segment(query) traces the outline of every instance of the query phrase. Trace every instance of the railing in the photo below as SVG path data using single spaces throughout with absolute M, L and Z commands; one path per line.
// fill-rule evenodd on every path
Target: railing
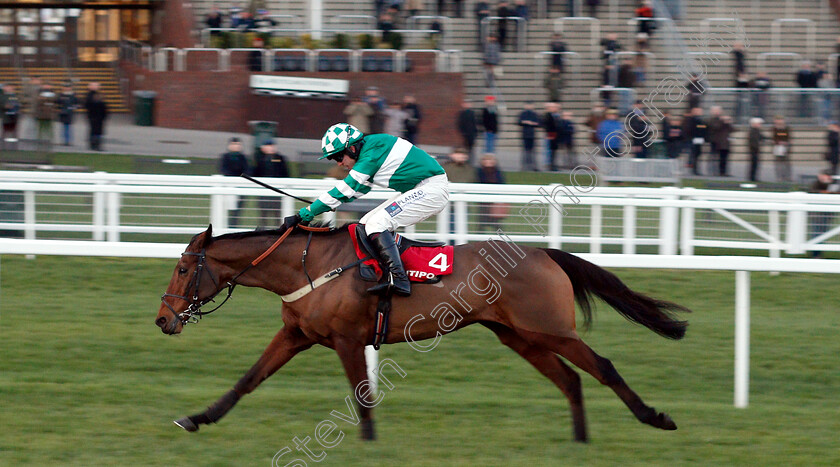
M 832 217 L 840 213 L 840 196 L 799 193 L 763 193 L 667 188 L 632 188 L 505 185 L 451 184 L 450 204 L 437 216 L 405 231 L 419 239 L 453 240 L 458 243 L 485 240 L 493 233 L 482 230 L 489 223 L 499 223 L 514 241 L 559 247 L 566 245 L 581 245 L 592 253 L 610 252 L 675 254 L 692 255 L 699 248 L 767 251 L 771 256 L 819 251 L 840 251 L 840 228 L 833 219 L 808 238 L 808 213 Z M 181 243 L 211 222 L 218 234 L 235 230 L 229 226 L 229 212 L 237 196 L 277 199 L 281 207 L 274 213 L 257 213 L 256 207 L 246 209 L 238 219 L 244 228 L 251 229 L 257 225 L 275 225 L 304 205 L 232 177 L 167 176 L 160 175 L 0 172 L 0 190 L 4 198 L 4 211 L 0 212 L 0 230 L 20 231 L 26 239 L 67 239 L 118 242 L 128 239 L 148 243 Z M 334 185 L 334 180 L 277 179 L 269 181 L 294 195 L 313 199 Z M 488 220 L 480 208 L 502 203 L 510 207 L 506 219 Z M 375 190 L 365 197 L 373 201 L 389 199 L 394 192 Z M 583 172 L 575 178 L 580 183 L 589 183 L 590 176 Z M 341 222 L 352 220 L 340 210 Z
M 377 29 L 377 19 L 374 15 L 354 14 L 343 14 L 341 15 L 336 15 L 330 18 L 329 23 L 332 24 L 337 24 L 346 20 L 363 20 L 359 22 L 367 23 L 367 27 L 371 29 Z
M 417 26 L 417 22 L 421 20 L 427 20 L 438 21 L 441 23 L 442 29 L 440 41 L 440 47 L 444 48 L 449 45 L 449 34 L 451 34 L 451 18 L 446 16 L 428 15 L 416 15 L 408 18 L 406 22 L 406 28 L 410 30 L 415 29 L 419 29 Z M 431 31 L 431 27 L 426 29 Z
M 554 20 L 554 32 L 562 34 L 565 34 L 566 23 L 573 22 L 583 22 L 588 24 L 590 29 L 590 49 L 594 58 L 600 58 L 600 22 L 597 18 L 585 17 L 562 17 Z
M 776 57 L 793 59 L 797 61 L 796 65 L 799 65 L 802 60 L 802 56 L 800 54 L 793 52 L 764 52 L 758 54 L 757 60 L 758 66 L 758 70 L 763 72 L 767 72 L 766 66 L 766 62 L 768 58 Z
M 636 101 L 636 90 L 632 88 L 625 88 L 609 86 L 602 86 L 590 90 L 590 102 L 593 107 L 597 105 L 605 103 L 605 95 L 609 95 L 610 105 L 614 107 L 616 103 L 612 103 L 613 98 L 613 94 L 619 95 L 620 103 L 624 104 L 620 110 L 628 111 L 632 105 L 632 103 Z
M 480 35 L 482 43 L 486 43 L 489 28 L 491 23 L 503 21 L 514 21 L 516 24 L 516 31 L 517 51 L 520 52 L 525 51 L 527 44 L 527 21 L 523 18 L 515 16 L 504 17 L 494 16 L 489 16 L 482 19 L 480 25 Z
M 725 22 L 734 22 L 736 27 L 736 28 L 743 29 L 743 22 L 740 18 L 736 17 L 716 17 L 712 18 L 706 18 L 701 21 L 701 37 L 707 38 L 713 37 L 710 33 L 710 24 L 714 22 L 716 23 Z
M 766 90 L 760 90 L 748 88 L 732 88 L 717 87 L 706 89 L 706 93 L 710 98 L 703 101 L 707 104 L 712 104 L 720 106 L 729 114 L 734 116 L 744 124 L 749 117 L 759 117 L 767 119 L 775 115 L 783 115 L 789 124 L 812 126 L 825 124 L 830 120 L 840 117 L 837 107 L 840 102 L 840 89 L 806 88 L 773 88 Z M 815 155 L 815 159 L 821 159 L 822 155 Z
M 804 24 L 806 27 L 806 56 L 810 57 L 814 57 L 816 38 L 816 25 L 812 20 L 800 18 L 781 18 L 773 20 L 771 27 L 771 51 L 776 53 L 781 52 L 780 47 L 780 29 L 783 24 Z

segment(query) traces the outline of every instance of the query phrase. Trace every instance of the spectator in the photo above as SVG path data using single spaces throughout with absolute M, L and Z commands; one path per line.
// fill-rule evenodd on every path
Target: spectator
M 635 13 L 637 20 L 637 32 L 645 34 L 650 37 L 655 29 L 655 21 L 651 18 L 654 18 L 654 11 L 649 0 L 642 0 L 638 9 L 636 9 Z
M 606 119 L 601 122 L 598 127 L 597 132 L 599 147 L 607 157 L 620 157 L 622 154 L 622 136 L 624 132 L 623 122 L 618 120 L 618 111 L 614 109 L 610 109 L 606 111 Z
M 18 140 L 17 129 L 18 118 L 21 106 L 20 102 L 13 86 L 9 84 L 3 85 L 3 93 L 0 102 L 0 110 L 2 118 L 3 128 L 3 148 L 7 148 L 12 145 L 7 143 L 15 144 Z
M 562 100 L 563 76 L 559 69 L 552 66 L 546 75 L 544 82 L 548 97 L 548 100 L 552 102 L 559 102 Z
M 277 26 L 277 22 L 268 16 L 268 11 L 264 9 L 259 9 L 253 21 L 255 29 L 259 29 L 264 30 L 273 28 Z
M 474 153 L 473 149 L 478 133 L 478 128 L 476 116 L 469 101 L 463 100 L 461 106 L 462 108 L 457 117 L 457 125 L 458 131 L 462 138 L 467 151 L 469 164 L 473 166 Z
M 600 0 L 586 0 L 587 8 L 588 6 L 589 17 L 593 17 L 593 18 L 597 17 L 597 10 L 600 3 Z
M 823 211 L 810 212 L 811 230 L 811 234 L 810 238 L 815 238 L 828 232 L 833 223 L 834 213 Z M 817 179 L 811 186 L 809 191 L 812 193 L 833 194 L 840 193 L 840 184 L 833 178 L 833 174 L 828 171 L 824 171 L 818 174 Z M 816 258 L 821 256 L 820 250 L 811 250 L 811 257 Z
M 89 144 L 91 150 L 102 151 L 102 141 L 104 133 L 104 126 L 108 113 L 107 105 L 102 95 L 99 91 L 100 87 L 98 82 L 91 82 L 88 87 L 88 92 L 84 104 L 87 114 L 89 125 Z
M 413 95 L 406 95 L 404 98 L 403 109 L 407 114 L 407 118 L 405 124 L 405 138 L 414 145 L 417 141 L 417 135 L 419 131 L 419 126 L 422 119 L 422 115 L 421 110 Z
M 774 124 L 772 132 L 774 163 L 777 181 L 791 181 L 790 152 L 791 134 L 790 129 L 786 124 L 784 119 L 780 114 L 774 118 Z
M 385 122 L 384 133 L 400 137 L 404 136 L 406 128 L 406 121 L 409 117 L 408 113 L 404 111 L 399 102 L 392 102 L 385 111 Z
M 675 159 L 681 157 L 682 149 L 684 144 L 683 131 L 683 122 L 681 117 L 677 116 L 671 116 L 670 111 L 665 111 L 663 121 L 662 119 L 663 137 L 665 141 L 666 155 L 668 158 Z
M 635 158 L 647 158 L 648 152 L 648 148 L 645 144 L 649 137 L 652 130 L 649 129 L 650 123 L 644 113 L 642 101 L 636 101 L 631 112 L 635 116 L 627 121 L 627 125 L 630 132 L 631 148 L 631 152 Z
M 252 42 L 252 48 L 259 50 L 250 50 L 248 53 L 248 67 L 251 72 L 259 72 L 263 71 L 264 61 L 263 49 L 265 44 L 264 40 L 259 37 L 255 37 Z
M 734 74 L 737 80 L 739 76 L 747 73 L 746 66 L 746 54 L 744 45 L 741 41 L 736 41 L 733 45 L 732 51 L 734 66 Z
M 825 158 L 829 165 L 828 169 L 832 175 L 838 175 L 838 164 L 840 164 L 840 123 L 833 121 L 828 124 L 827 143 L 827 151 L 825 155 Z
M 722 107 L 715 105 L 710 108 L 710 115 L 708 123 L 708 140 L 710 144 L 710 149 L 712 154 L 718 153 L 717 152 L 716 140 L 715 135 L 722 123 L 721 116 L 722 118 Z
M 497 232 L 502 226 L 502 221 L 507 216 L 508 205 L 501 203 L 482 203 L 479 208 L 480 228 L 489 227 L 491 232 Z M 489 153 L 484 155 L 481 160 L 481 166 L 478 170 L 477 174 L 478 182 L 486 184 L 504 184 L 505 182 L 503 174 L 498 167 L 496 158 L 493 154 Z
M 441 165 L 446 173 L 447 177 L 451 183 L 476 183 L 477 179 L 477 174 L 476 169 L 469 164 L 469 156 L 464 148 L 456 148 L 449 156 L 449 161 Z M 450 232 L 454 233 L 456 229 L 455 226 L 455 214 L 454 209 L 450 209 Z M 450 240 L 450 244 L 454 246 L 454 240 Z
M 731 146 L 731 134 L 734 130 L 731 117 L 727 115 L 722 115 L 717 130 L 713 133 L 711 137 L 718 154 L 718 160 L 717 175 L 724 177 L 728 177 L 728 162 Z
M 406 0 L 405 4 L 405 8 L 408 10 L 409 16 L 416 16 L 421 14 L 424 7 L 424 0 Z
M 384 112 L 387 107 L 385 99 L 379 95 L 378 87 L 374 86 L 370 86 L 366 88 L 365 95 L 362 99 L 363 102 L 367 104 L 373 109 L 374 113 L 370 118 L 370 133 L 375 134 L 382 133 L 384 126 Z
M 550 56 L 552 61 L 551 66 L 558 69 L 562 73 L 565 71 L 564 64 L 565 59 L 563 54 L 567 51 L 567 45 L 562 39 L 562 34 L 558 33 L 555 33 L 549 45 L 550 50 L 553 54 Z
M 42 83 L 41 78 L 34 77 L 29 80 L 24 82 L 22 92 L 22 106 L 23 120 L 21 124 L 21 133 L 22 138 L 36 140 L 38 135 L 38 128 L 35 116 L 36 104 L 41 93 Z
M 344 108 L 343 113 L 346 117 L 346 122 L 355 127 L 364 134 L 371 134 L 371 120 L 375 113 L 373 109 L 369 104 L 358 98 L 355 98 Z
M 286 178 L 290 177 L 284 156 L 278 153 L 275 145 L 273 139 L 267 139 L 262 142 L 260 147 L 255 151 L 254 158 L 254 177 Z M 282 199 L 275 197 L 259 197 L 258 204 L 260 215 L 257 230 L 265 228 L 274 228 L 278 227 L 282 221 Z
M 601 40 L 601 45 L 603 49 L 602 55 L 605 63 L 615 63 L 616 59 L 615 54 L 621 50 L 621 45 L 618 41 L 618 35 L 615 33 L 608 33 L 606 38 Z
M 532 103 L 526 103 L 523 110 L 520 114 L 518 120 L 518 124 L 521 128 L 522 148 L 522 171 L 537 171 L 538 169 L 534 159 L 534 152 L 536 133 L 536 129 L 540 126 L 539 117 L 533 109 Z
M 229 140 L 226 152 L 221 156 L 219 169 L 222 175 L 227 176 L 237 177 L 243 174 L 250 174 L 250 170 L 246 156 L 242 152 L 242 145 L 239 138 L 234 137 Z M 245 198 L 235 195 L 230 195 L 230 206 L 235 206 L 232 210 L 229 223 L 230 227 L 234 228 L 238 226 L 240 220 L 240 216 L 244 206 Z
M 252 14 L 248 11 L 241 11 L 238 15 L 238 20 L 236 28 L 240 30 L 245 32 L 252 31 L 255 27 L 255 22 Z
M 553 102 L 549 102 L 545 104 L 546 112 L 543 118 L 543 128 L 545 133 L 546 143 L 546 158 L 545 167 L 547 171 L 557 171 L 556 160 L 556 152 L 559 147 L 562 115 L 560 112 L 560 104 Z
M 514 16 L 522 18 L 526 21 L 530 20 L 529 19 L 529 9 L 526 0 L 515 0 L 514 12 Z
M 702 106 L 702 97 L 705 90 L 705 84 L 702 79 L 702 76 L 692 76 L 685 86 L 689 93 L 688 96 L 688 109 L 691 110 Z
M 597 104 L 591 111 L 585 123 L 585 125 L 589 128 L 590 136 L 590 142 L 593 144 L 598 145 L 599 141 L 597 134 L 597 130 L 600 124 L 605 118 L 604 111 L 605 113 L 605 108 L 603 105 Z
M 763 120 L 769 99 L 767 91 L 773 86 L 765 71 L 759 71 L 756 75 L 752 86 L 755 90 L 754 100 L 755 114 Z
M 391 13 L 392 9 L 390 8 L 379 16 L 379 20 L 377 24 L 377 28 L 382 32 L 382 36 L 383 40 L 387 42 L 386 36 L 387 37 L 390 35 L 391 31 L 395 29 L 394 18 Z
M 229 28 L 238 29 L 240 25 L 242 9 L 238 7 L 232 7 L 229 12 L 230 24 Z
M 62 126 L 63 145 L 70 146 L 72 141 L 72 122 L 75 111 L 78 107 L 78 100 L 70 84 L 66 84 L 57 99 L 58 116 Z
M 57 115 L 57 108 L 56 95 L 52 90 L 50 83 L 44 83 L 35 104 L 34 116 L 37 122 L 37 139 L 39 148 L 45 151 L 50 149 L 52 145 L 53 135 L 53 123 Z
M 636 85 L 642 86 L 646 80 L 647 71 L 648 67 L 648 56 L 646 51 L 637 50 L 633 57 L 633 67 L 634 81 Z
M 738 90 L 736 93 L 735 112 L 735 121 L 740 123 L 741 119 L 744 114 L 744 110 L 747 106 L 749 101 L 750 93 L 748 90 L 751 86 L 749 75 L 745 73 L 737 74 L 735 86 Z
M 487 86 L 495 87 L 495 81 L 497 74 L 501 76 L 500 69 L 500 65 L 502 60 L 500 44 L 497 42 L 497 38 L 493 35 L 489 35 L 487 38 L 487 42 L 485 45 L 483 58 L 485 79 Z
M 819 78 L 817 84 L 819 88 L 824 90 L 824 92 L 820 92 L 821 96 L 821 112 L 820 117 L 823 123 L 827 122 L 833 119 L 833 102 L 836 101 L 829 90 L 835 87 L 832 77 L 824 69 L 824 65 L 820 64 L 818 66 L 818 72 Z
M 835 64 L 835 87 L 840 89 L 840 60 L 837 60 Z M 835 53 L 840 55 L 840 37 L 838 37 L 836 41 L 835 48 Z
M 498 5 L 496 14 L 500 19 L 498 20 L 497 35 L 498 42 L 501 50 L 504 50 L 507 37 L 508 18 L 515 16 L 507 1 L 501 0 Z
M 205 24 L 207 28 L 213 29 L 217 29 L 222 28 L 222 17 L 219 11 L 218 7 L 214 6 L 208 14 L 205 20 Z M 220 34 L 220 31 L 210 31 L 211 36 L 216 36 Z
M 499 121 L 498 110 L 495 103 L 495 96 L 489 95 L 485 97 L 485 106 L 482 112 L 482 126 L 485 138 L 485 153 L 493 153 L 495 150 L 495 144 L 497 135 L 499 131 Z
M 477 1 L 474 6 L 474 11 L 476 15 L 477 21 L 478 40 L 479 46 L 479 50 L 484 50 L 484 38 L 482 34 L 483 20 L 491 15 L 490 7 L 489 2 L 483 1 Z
M 700 107 L 694 107 L 687 118 L 684 123 L 684 133 L 691 146 L 691 150 L 688 165 L 691 169 L 694 175 L 701 175 L 700 168 L 700 161 L 702 154 L 703 147 L 708 137 L 708 130 L 707 125 L 703 117 L 703 109 Z
M 760 118 L 755 117 L 750 119 L 750 129 L 748 135 L 748 146 L 750 154 L 749 180 L 754 182 L 757 181 L 757 175 L 759 167 L 761 143 L 765 138 L 761 131 L 761 125 L 765 122 Z
M 797 72 L 796 79 L 797 83 L 801 89 L 812 89 L 817 87 L 818 79 L 817 74 L 812 71 L 810 62 L 804 61 L 801 66 L 800 70 Z M 799 101 L 799 117 L 811 117 L 811 98 L 810 93 L 806 92 L 800 92 Z
M 564 157 L 563 168 L 572 169 L 576 168 L 576 156 L 574 152 L 574 135 L 575 131 L 574 127 L 574 123 L 572 119 L 572 113 L 569 111 L 564 111 L 561 118 L 558 135 L 558 147 L 563 153 Z

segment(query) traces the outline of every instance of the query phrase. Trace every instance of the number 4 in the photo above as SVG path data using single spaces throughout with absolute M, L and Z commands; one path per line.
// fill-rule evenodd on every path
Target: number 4
M 446 270 L 449 266 L 447 262 L 447 257 L 444 253 L 440 253 L 434 257 L 428 264 L 431 267 L 438 269 L 442 272 Z

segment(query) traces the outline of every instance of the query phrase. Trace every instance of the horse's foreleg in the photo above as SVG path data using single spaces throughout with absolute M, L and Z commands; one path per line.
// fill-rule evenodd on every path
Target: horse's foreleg
M 517 334 L 514 330 L 497 323 L 482 323 L 496 334 L 502 343 L 516 352 L 530 363 L 541 373 L 549 379 L 562 391 L 569 401 L 571 411 L 575 441 L 584 442 L 588 441 L 582 391 L 581 380 L 579 375 L 561 360 L 552 352 L 544 348 L 530 344 Z
M 364 384 L 367 380 L 366 360 L 364 354 L 364 344 L 344 339 L 336 339 L 335 344 L 335 349 L 340 358 L 351 386 L 359 411 L 359 418 L 361 422 L 361 436 L 363 440 L 375 440 L 374 422 L 372 416 L 372 409 L 374 404 L 370 396 L 370 383 Z
M 198 431 L 200 424 L 206 424 L 215 423 L 225 415 L 238 401 L 241 397 L 253 391 L 259 384 L 270 376 L 291 359 L 296 354 L 312 346 L 314 342 L 303 334 L 298 328 L 291 328 L 287 326 L 277 333 L 254 366 L 236 383 L 234 387 L 203 412 L 180 419 L 174 422 L 189 432 Z
M 572 363 L 590 374 L 603 384 L 611 388 L 627 406 L 640 422 L 665 430 L 674 430 L 678 428 L 669 415 L 663 412 L 658 412 L 653 408 L 645 404 L 642 400 L 626 383 L 609 360 L 598 355 L 586 344 L 579 339 L 567 338 L 540 339 L 545 342 L 547 347 L 566 358 Z

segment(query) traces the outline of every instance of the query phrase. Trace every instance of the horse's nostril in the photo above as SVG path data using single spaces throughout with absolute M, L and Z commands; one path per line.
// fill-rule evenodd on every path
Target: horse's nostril
M 160 317 L 156 319 L 155 324 L 160 327 L 162 327 L 166 324 L 166 320 L 167 321 L 165 317 Z

